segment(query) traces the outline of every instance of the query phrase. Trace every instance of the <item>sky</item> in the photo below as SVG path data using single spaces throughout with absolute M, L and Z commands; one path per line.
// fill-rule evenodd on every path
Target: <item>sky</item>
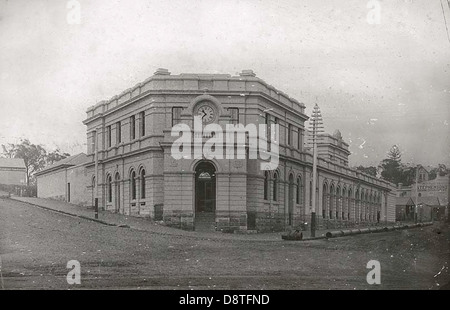
M 403 163 L 420 163 L 424 165 L 450 164 L 450 39 L 447 35 L 444 15 L 450 28 L 450 0 L 292 0 L 277 1 L 269 0 L 207 0 L 171 1 L 67 0 L 0 1 L 0 144 L 15 143 L 26 137 L 33 143 L 75 154 L 86 150 L 86 129 L 82 122 L 86 117 L 86 109 L 97 102 L 107 99 L 148 78 L 160 67 L 169 69 L 172 74 L 189 73 L 222 73 L 236 75 L 243 69 L 252 69 L 258 77 L 306 105 L 306 112 L 309 116 L 315 103 L 321 108 L 326 131 L 332 133 L 338 128 L 351 149 L 350 165 L 378 165 L 393 144 L 400 146 Z M 379 23 L 368 23 L 368 17 L 374 14 L 374 1 L 380 6 Z M 75 13 L 73 2 L 79 3 L 80 23 L 70 23 Z

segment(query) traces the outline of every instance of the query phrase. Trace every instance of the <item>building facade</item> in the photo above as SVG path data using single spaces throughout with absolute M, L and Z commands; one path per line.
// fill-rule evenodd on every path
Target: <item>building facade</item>
M 28 183 L 26 181 L 27 175 L 26 167 L 23 159 L 13 158 L 0 158 L 0 185 L 24 186 Z
M 417 198 L 418 203 L 417 204 L 419 208 L 417 212 L 421 212 L 422 205 L 432 209 L 430 218 L 434 220 L 440 220 L 448 217 L 448 213 L 450 192 L 450 175 L 443 175 L 437 174 L 436 178 L 429 180 L 429 172 L 419 165 L 419 172 L 417 176 L 418 182 L 417 184 L 415 183 L 410 186 L 403 186 L 403 184 L 398 184 L 396 192 L 397 199 L 396 206 L 397 204 L 396 219 L 398 221 L 402 221 L 406 218 L 410 220 L 412 218 L 405 215 L 408 208 L 406 202 L 412 203 L 413 208 Z
M 89 196 L 87 184 L 89 184 L 89 179 L 87 175 L 86 164 L 89 161 L 85 153 L 81 153 L 61 160 L 36 173 L 35 174 L 37 185 L 37 196 L 40 198 L 46 198 L 64 201 L 85 206 L 90 206 L 90 201 L 86 198 Z
M 288 227 L 305 228 L 310 221 L 312 209 L 311 203 L 313 191 L 317 196 L 316 220 L 320 228 L 345 227 L 395 222 L 395 190 L 390 183 L 352 169 L 348 167 L 348 146 L 338 131 L 333 135 L 324 134 L 324 143 L 319 147 L 318 174 L 317 185 L 312 185 L 312 154 L 305 146 L 305 106 L 257 77 L 251 70 L 244 70 L 237 76 L 222 74 L 187 74 L 173 75 L 165 69 L 159 69 L 152 77 L 112 98 L 88 108 L 85 123 L 87 128 L 88 162 L 85 167 L 87 193 L 86 204 L 92 204 L 97 196 L 101 208 L 123 214 L 163 219 L 166 225 L 192 230 L 211 226 L 218 230 L 250 230 L 265 231 L 282 230 Z M 193 120 L 195 115 L 205 116 L 205 126 L 209 123 L 219 124 L 223 129 L 229 124 L 278 124 L 280 141 L 270 141 L 270 134 L 265 142 L 279 145 L 279 165 L 274 170 L 260 170 L 264 160 L 259 158 L 227 159 L 187 157 L 175 160 L 171 152 L 172 144 L 180 137 L 171 135 L 173 125 L 182 124 L 194 128 Z M 192 137 L 199 133 L 202 145 L 212 137 L 193 131 Z M 252 146 L 245 142 L 247 155 Z

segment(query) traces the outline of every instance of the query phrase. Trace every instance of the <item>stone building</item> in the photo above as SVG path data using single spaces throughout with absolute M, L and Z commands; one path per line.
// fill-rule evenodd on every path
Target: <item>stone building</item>
M 324 142 L 319 147 L 318 183 L 313 191 L 312 178 L 312 154 L 304 147 L 305 127 L 305 105 L 263 81 L 250 70 L 244 70 L 237 76 L 222 74 L 185 74 L 173 75 L 165 69 L 158 69 L 152 77 L 108 100 L 100 102 L 88 109 L 85 124 L 87 128 L 87 163 L 85 168 L 87 195 L 83 198 L 87 204 L 93 204 L 95 196 L 99 198 L 99 205 L 106 210 L 130 215 L 157 218 L 161 217 L 167 225 L 185 229 L 250 230 L 266 231 L 307 226 L 310 221 L 312 193 L 316 192 L 318 204 L 316 214 L 319 227 L 343 227 L 391 222 L 395 222 L 395 194 L 391 184 L 348 167 L 348 146 L 338 131 L 333 135 L 324 134 Z M 225 129 L 226 124 L 277 124 L 279 128 L 279 141 L 270 141 L 270 135 L 266 142 L 279 144 L 279 164 L 275 170 L 261 170 L 262 159 L 222 159 L 190 158 L 174 159 L 171 154 L 172 143 L 178 138 L 171 135 L 171 128 L 177 124 L 185 124 L 193 128 L 193 116 L 207 114 L 204 125 L 215 122 Z M 211 138 L 201 135 L 202 144 Z M 250 145 L 245 145 L 248 154 Z
M 26 167 L 23 159 L 15 158 L 0 158 L 0 185 L 8 185 L 21 186 L 26 185 Z

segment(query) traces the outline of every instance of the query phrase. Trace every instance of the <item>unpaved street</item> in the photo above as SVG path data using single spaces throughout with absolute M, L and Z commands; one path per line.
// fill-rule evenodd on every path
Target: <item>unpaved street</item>
M 436 224 L 432 227 L 350 237 L 302 242 L 267 241 L 221 238 L 221 233 L 217 233 L 217 238 L 210 238 L 198 233 L 198 237 L 188 234 L 179 236 L 160 234 L 126 228 L 113 227 L 40 209 L 17 201 L 0 198 L 0 229 L 1 283 L 4 289 L 97 289 L 101 288 L 156 289 L 370 289 L 438 289 L 450 282 L 449 263 L 449 251 L 450 229 Z M 368 260 L 378 260 L 381 264 L 381 285 L 369 285 L 366 281 Z M 69 260 L 78 260 L 81 265 L 81 285 L 68 285 L 66 279 L 69 270 L 65 267 Z

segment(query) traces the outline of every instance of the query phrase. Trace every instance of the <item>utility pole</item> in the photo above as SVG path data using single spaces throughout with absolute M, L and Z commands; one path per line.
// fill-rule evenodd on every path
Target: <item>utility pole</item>
M 323 132 L 323 122 L 320 110 L 316 102 L 313 110 L 312 115 L 310 119 L 310 136 L 309 138 L 312 143 L 313 153 L 313 170 L 312 187 L 311 192 L 312 196 L 311 203 L 312 201 L 311 210 L 311 237 L 315 237 L 316 225 L 316 210 L 317 210 L 316 206 L 317 202 L 316 200 L 317 180 L 317 144 L 319 137 L 319 133 Z
M 415 213 L 414 211 L 415 223 L 419 222 L 418 221 L 418 181 L 419 165 L 417 165 L 416 170 L 416 180 L 415 201 Z
M 447 207 L 447 222 L 450 223 L 450 169 L 447 169 L 448 184 L 447 188 L 448 188 Z

